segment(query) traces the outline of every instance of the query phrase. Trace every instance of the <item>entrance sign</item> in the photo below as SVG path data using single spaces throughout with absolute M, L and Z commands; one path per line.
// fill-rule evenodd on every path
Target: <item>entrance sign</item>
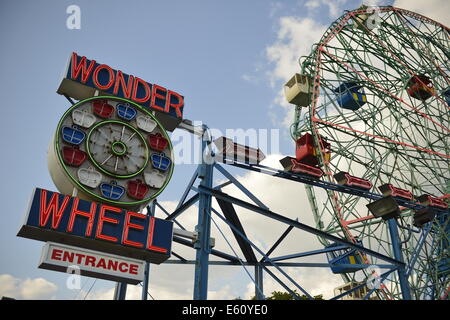
M 173 233 L 173 222 L 110 206 L 80 199 L 42 189 L 36 188 L 32 196 L 31 203 L 24 222 L 17 235 L 22 237 L 44 241 L 51 241 L 136 259 L 143 260 L 153 263 L 159 264 L 170 258 Z
M 39 268 L 62 272 L 67 272 L 68 268 L 75 266 L 80 267 L 80 275 L 93 277 L 101 279 L 125 282 L 132 284 L 137 284 L 144 280 L 144 271 L 145 261 L 126 258 L 110 254 L 105 254 L 100 252 L 49 242 L 43 248 Z
M 82 100 L 94 96 L 97 90 L 103 95 L 110 95 L 130 100 L 139 104 L 146 109 L 150 111 L 155 111 L 156 118 L 162 123 L 166 130 L 173 131 L 183 119 L 184 99 L 180 94 L 156 84 L 151 84 L 135 76 L 126 74 L 119 70 L 115 70 L 105 64 L 100 64 L 93 60 L 89 60 L 84 56 L 80 56 L 74 52 L 70 56 L 63 78 L 57 91 L 57 93 L 69 96 L 78 100 Z

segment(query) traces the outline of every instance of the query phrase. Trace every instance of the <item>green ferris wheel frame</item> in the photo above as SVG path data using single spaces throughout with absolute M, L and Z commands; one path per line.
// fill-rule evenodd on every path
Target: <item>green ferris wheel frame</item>
M 372 182 L 375 187 L 385 183 L 390 183 L 413 192 L 417 196 L 424 193 L 440 195 L 450 193 L 449 159 L 450 153 L 448 140 L 449 108 L 441 93 L 450 87 L 450 66 L 447 61 L 450 56 L 449 28 L 424 16 L 402 9 L 390 7 L 362 8 L 349 11 L 332 23 L 310 55 L 300 58 L 301 73 L 308 76 L 312 80 L 311 102 L 306 109 L 296 105 L 294 121 L 290 129 L 294 141 L 307 132 L 312 133 L 315 144 L 323 151 L 321 135 L 332 145 L 331 162 L 325 161 L 324 152 L 319 152 L 318 160 L 325 173 L 323 180 L 334 182 L 333 173 L 347 171 Z M 339 194 L 332 190 L 317 190 L 305 185 L 316 224 L 318 228 L 354 242 L 356 233 L 365 239 L 365 246 L 393 257 L 388 224 L 370 216 L 363 200 L 353 196 Z M 420 240 L 425 232 L 413 226 L 413 211 L 403 210 L 399 221 L 404 260 L 417 262 L 409 277 L 409 282 L 414 299 L 438 298 L 445 294 L 450 286 L 448 276 L 442 278 L 437 270 L 440 263 L 448 260 L 448 250 L 443 250 L 448 244 L 448 217 L 439 223 L 436 218 L 432 223 L 426 240 Z M 337 102 L 335 90 L 343 81 L 355 81 L 363 85 L 367 96 L 367 104 L 353 111 L 343 109 Z M 409 97 L 406 91 L 409 79 L 416 74 L 427 74 L 432 80 L 437 93 L 427 100 L 421 101 Z M 387 282 L 387 290 L 377 293 L 380 298 L 400 298 L 399 280 L 394 274 Z M 361 24 L 361 17 L 376 13 L 378 26 L 373 29 Z M 358 281 L 358 273 L 341 274 L 345 282 Z M 431 282 L 433 289 L 428 289 Z M 323 240 L 324 245 L 330 244 Z
M 164 190 L 170 181 L 173 174 L 174 167 L 173 154 L 173 146 L 170 138 L 162 125 L 153 115 L 150 111 L 130 100 L 118 97 L 108 96 L 96 96 L 82 100 L 81 100 L 71 106 L 62 116 L 57 126 L 54 144 L 55 152 L 65 174 L 76 187 L 88 195 L 100 202 L 121 206 L 135 206 L 145 204 L 154 199 Z M 171 150 L 171 159 L 170 168 L 168 169 L 167 178 L 161 188 L 151 196 L 142 200 L 130 201 L 116 201 L 99 196 L 83 185 L 73 176 L 67 166 L 64 162 L 61 153 L 61 146 L 60 142 L 61 130 L 65 120 L 71 113 L 74 109 L 81 105 L 96 99 L 109 99 L 128 103 L 152 119 L 160 130 L 168 142 L 168 149 Z M 89 137 L 93 129 L 97 127 L 100 124 L 107 122 L 116 122 L 124 125 L 131 126 L 124 122 L 113 120 L 105 120 L 107 121 L 102 121 L 90 128 L 86 136 Z M 124 177 L 119 175 L 115 175 L 111 173 L 106 173 L 113 178 L 119 178 L 123 179 Z M 139 132 L 138 133 L 145 143 L 147 154 L 149 149 L 145 140 Z M 86 149 L 89 157 L 97 168 L 96 162 L 91 159 L 88 149 Z M 137 173 L 138 174 L 144 170 L 145 166 Z M 148 156 L 147 158 L 146 165 L 148 164 Z M 129 177 L 135 176 L 137 174 L 134 174 Z M 85 143 L 89 143 L 87 139 Z

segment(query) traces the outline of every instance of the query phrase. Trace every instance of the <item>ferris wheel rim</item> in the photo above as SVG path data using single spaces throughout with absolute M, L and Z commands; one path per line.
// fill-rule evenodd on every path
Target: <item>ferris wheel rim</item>
M 307 58 L 303 60 L 302 73 L 306 73 L 313 79 L 313 86 L 311 100 L 311 104 L 309 107 L 309 120 L 300 125 L 299 114 L 296 113 L 296 119 L 291 128 L 291 132 L 297 130 L 292 135 L 294 139 L 298 139 L 298 134 L 305 131 L 310 130 L 315 140 L 316 145 L 323 151 L 319 129 L 317 126 L 323 120 L 318 116 L 316 112 L 319 107 L 319 99 L 322 81 L 321 71 L 324 47 L 336 36 L 331 32 L 343 27 L 350 19 L 358 14 L 367 13 L 366 9 L 362 10 L 357 10 L 359 9 L 348 12 L 336 20 L 327 30 L 313 52 Z M 380 12 L 387 12 L 392 11 L 407 15 L 424 23 L 433 23 L 437 28 L 441 28 L 446 32 L 444 41 L 448 41 L 448 36 L 449 28 L 431 19 L 404 9 L 389 7 L 379 7 Z M 441 157 L 446 159 L 450 158 L 447 152 L 430 152 L 424 148 L 412 148 L 418 151 L 428 152 L 432 155 Z M 338 223 L 341 228 L 345 228 L 344 224 L 345 220 L 341 219 L 337 219 Z M 323 158 L 319 161 L 324 165 L 323 152 L 319 152 L 320 158 Z M 333 203 L 332 195 L 328 195 L 329 204 Z M 332 179 L 329 175 L 325 175 L 325 179 Z M 324 171 L 332 173 L 329 169 Z M 346 235 L 345 229 L 341 231 Z M 325 215 L 325 211 L 319 213 Z M 450 130 L 446 129 L 447 135 Z M 339 209 L 339 204 L 335 205 Z M 303 70 L 308 70 L 307 73 Z M 303 130 L 298 129 L 302 127 Z

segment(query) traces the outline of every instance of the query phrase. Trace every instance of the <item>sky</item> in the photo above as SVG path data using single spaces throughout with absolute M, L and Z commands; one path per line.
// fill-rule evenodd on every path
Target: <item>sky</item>
M 69 106 L 66 99 L 56 93 L 67 59 L 72 51 L 180 93 L 185 97 L 184 118 L 201 121 L 222 134 L 228 129 L 251 129 L 277 132 L 263 151 L 267 156 L 266 165 L 276 166 L 281 154 L 293 154 L 293 145 L 287 129 L 292 115 L 292 108 L 282 99 L 281 90 L 285 81 L 298 70 L 297 58 L 308 53 L 312 44 L 318 41 L 326 28 L 346 10 L 355 9 L 361 5 L 361 0 L 255 1 L 174 1 L 103 1 L 24 1 L 0 1 L 0 97 L 3 122 L 0 127 L 2 152 L 0 159 L 3 182 L 0 186 L 2 205 L 0 231 L 0 294 L 23 299 L 112 299 L 113 282 L 82 277 L 82 290 L 71 290 L 66 287 L 67 274 L 37 269 L 43 242 L 16 237 L 34 187 L 56 190 L 47 169 L 47 149 L 60 118 Z M 303 187 L 271 178 L 227 168 L 269 207 L 313 225 L 312 217 Z M 149 292 L 156 299 L 191 299 L 194 275 L 192 266 L 152 265 Z M 254 293 L 251 279 L 242 267 L 211 267 L 208 298 L 215 299 L 250 298 Z M 449 3 L 444 0 L 420 1 L 364 1 L 370 4 L 386 4 L 412 10 L 449 25 Z M 332 289 L 342 282 L 328 270 L 303 270 L 289 270 L 313 294 L 332 295 Z M 173 210 L 195 168 L 194 164 L 182 163 L 176 165 L 172 181 L 158 199 L 169 211 Z M 284 227 L 273 228 L 253 214 L 243 214 L 242 221 L 255 228 L 249 232 L 262 247 L 269 247 Z M 81 29 L 68 29 L 66 8 L 76 4 L 81 10 Z M 287 241 L 285 252 L 290 252 L 299 243 L 304 244 L 308 238 L 319 248 L 318 241 L 303 235 Z M 183 222 L 193 230 L 196 223 L 197 208 L 193 207 L 183 215 Z M 127 299 L 140 298 L 140 287 L 129 286 Z M 266 276 L 265 293 L 281 288 Z M 172 135 L 175 146 L 184 134 L 177 129 Z M 193 252 L 176 247 L 180 253 L 193 257 Z M 222 234 L 213 229 L 216 243 Z M 228 249 L 226 242 L 221 239 L 221 248 Z M 239 194 L 231 187 L 228 192 L 233 195 Z M 223 177 L 217 176 L 214 181 L 220 182 Z M 224 233 L 231 238 L 230 230 Z

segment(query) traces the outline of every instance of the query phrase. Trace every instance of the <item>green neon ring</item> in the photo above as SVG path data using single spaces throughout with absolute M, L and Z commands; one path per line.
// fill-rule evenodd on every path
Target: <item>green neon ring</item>
M 174 168 L 173 153 L 173 147 L 170 139 L 166 131 L 159 121 L 154 116 L 152 112 L 137 104 L 127 99 L 110 96 L 96 96 L 79 101 L 70 107 L 62 116 L 57 126 L 54 145 L 56 154 L 58 158 L 59 162 L 67 176 L 77 188 L 81 190 L 88 195 L 101 202 L 121 206 L 121 205 L 132 206 L 147 203 L 157 197 L 166 187 L 172 177 Z M 155 193 L 151 197 L 138 201 L 124 202 L 126 201 L 116 201 L 104 198 L 94 193 L 83 185 L 77 179 L 73 177 L 63 160 L 61 153 L 60 134 L 62 125 L 67 116 L 76 108 L 80 105 L 96 99 L 109 99 L 128 103 L 150 117 L 156 122 L 162 133 L 169 143 L 169 150 L 171 150 L 171 163 L 166 180 L 161 188 Z
M 111 148 L 111 152 L 116 156 L 123 156 L 127 151 L 127 146 L 121 141 L 116 141 L 112 143 Z M 122 148 L 122 151 L 118 151 L 115 147 L 117 146 L 121 146 L 119 147 Z
M 148 165 L 149 155 L 149 149 L 147 145 L 146 140 L 142 134 L 135 128 L 127 123 L 115 120 L 105 120 L 107 121 L 102 121 L 98 123 L 91 127 L 89 132 L 86 138 L 86 151 L 92 163 L 101 171 L 109 176 L 119 179 L 124 179 L 131 178 L 141 173 L 145 170 L 146 166 Z M 145 162 L 141 169 L 134 173 L 127 175 L 118 175 L 111 172 L 101 167 L 93 157 L 91 153 L 89 148 L 90 144 L 89 140 L 91 136 L 95 129 L 101 126 L 108 124 L 109 123 L 114 123 L 118 124 L 123 125 L 129 128 L 133 131 L 136 132 L 143 142 L 145 147 Z

